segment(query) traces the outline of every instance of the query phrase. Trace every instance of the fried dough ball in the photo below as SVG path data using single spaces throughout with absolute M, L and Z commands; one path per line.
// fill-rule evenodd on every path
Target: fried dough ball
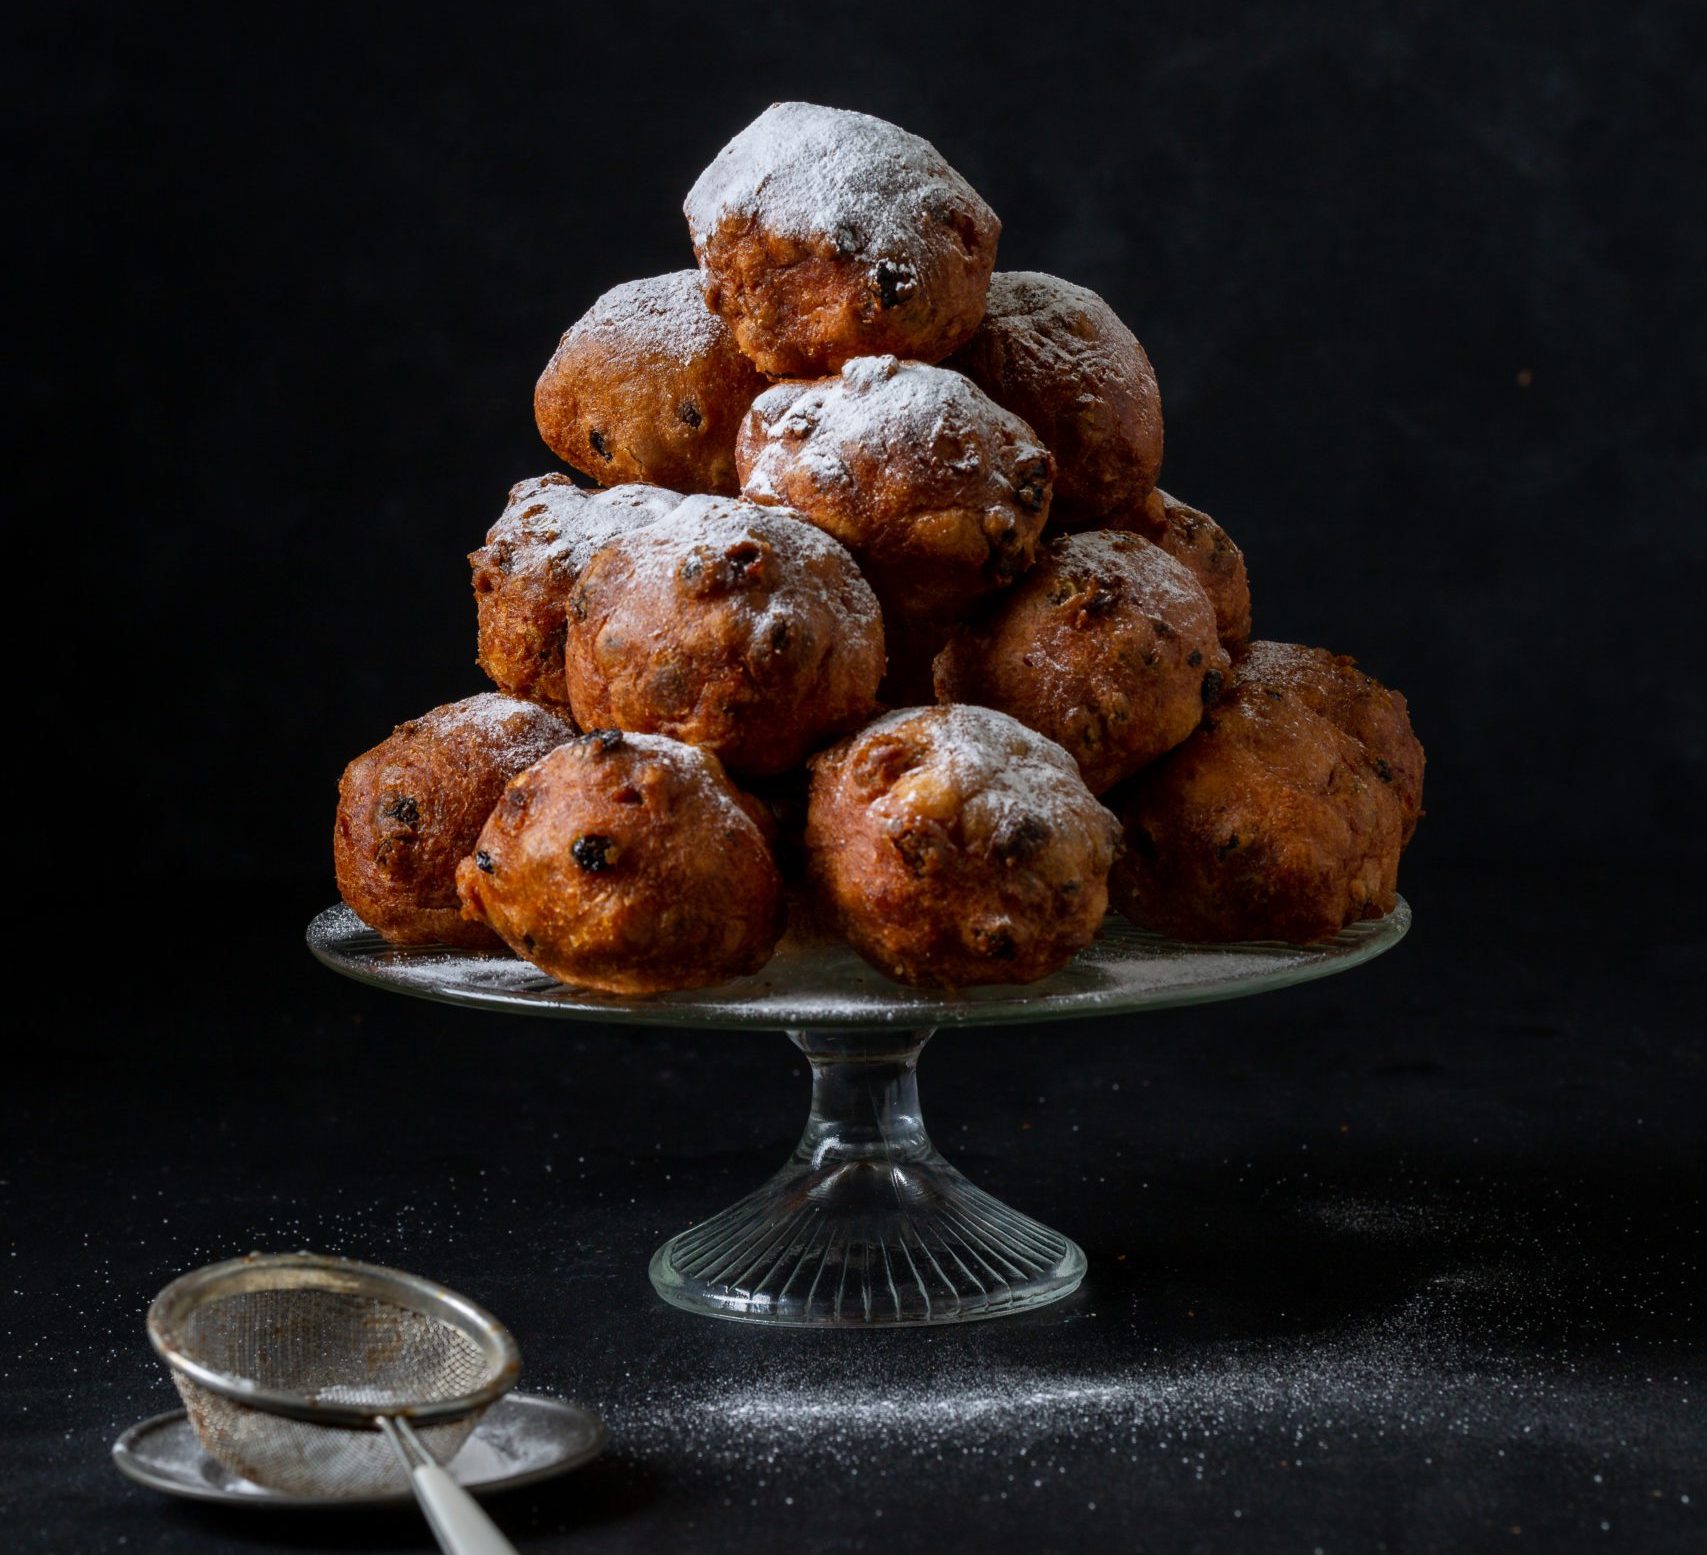
M 941 702 L 973 702 L 1001 709 L 1064 746 L 1075 757 L 1092 792 L 1100 794 L 1186 739 L 1221 693 L 1231 664 L 1217 637 L 1213 607 L 1192 574 L 1158 546 L 1131 532 L 1097 531 L 1057 537 L 1046 546 L 1038 565 L 983 618 L 957 629 L 935 664 L 935 688 Z
M 692 187 L 684 205 L 708 305 L 727 322 L 746 354 L 771 377 L 831 373 L 854 357 L 887 353 L 938 362 L 969 338 L 982 315 L 1001 225 L 993 211 L 927 141 L 869 115 L 796 102 L 775 103 L 725 146 Z
M 1249 680 L 1238 684 L 1185 744 L 1136 777 L 1114 800 L 1126 828 L 1126 848 L 1110 879 L 1114 904 L 1132 923 L 1188 941 L 1277 940 L 1306 943 L 1333 936 L 1349 923 L 1393 909 L 1403 822 L 1398 801 L 1363 747 L 1289 691 Z
M 511 781 L 456 874 L 465 917 L 493 928 L 516 953 L 564 983 L 626 996 L 705 986 L 757 971 L 768 960 L 782 931 L 782 890 L 759 806 L 735 789 L 714 754 L 659 736 L 600 731 L 563 745 Z
M 1135 530 L 1152 540 L 1192 571 L 1215 607 L 1218 635 L 1231 650 L 1247 641 L 1252 628 L 1250 587 L 1243 553 L 1219 523 L 1209 516 L 1159 490 L 1153 490 L 1127 520 L 1109 527 Z
M 955 616 L 980 597 L 1003 587 L 1030 566 L 1049 511 L 1054 461 L 1026 424 L 995 404 L 964 376 L 945 369 L 883 356 L 850 360 L 836 377 L 774 385 L 754 402 L 736 446 L 744 496 L 755 502 L 792 506 L 851 549 L 887 609 L 909 616 L 940 619 Z
M 740 421 L 766 381 L 742 353 L 725 323 L 706 307 L 695 272 L 686 270 L 621 285 L 604 294 L 564 335 L 535 387 L 535 417 L 542 439 L 559 458 L 604 485 L 643 482 L 690 492 L 734 493 L 737 487 L 733 448 Z
M 983 322 L 950 364 L 968 375 L 996 401 L 1031 425 L 1056 459 L 1058 469 L 1053 516 L 1057 528 L 1076 529 L 1093 525 L 1136 504 L 1154 487 L 1163 458 L 1163 420 L 1157 380 L 1144 349 L 1110 306 L 1094 292 L 1045 273 L 1003 271 L 992 276 Z
M 1106 909 L 1106 879 L 1118 842 L 1117 820 L 1090 795 L 1068 753 L 1002 713 L 981 707 L 953 706 L 896 711 L 814 759 L 806 835 L 808 870 L 818 893 L 857 952 L 887 975 L 906 983 L 949 987 L 1033 981 L 1058 969 L 1091 941 Z
M 366 923 L 394 944 L 438 943 L 475 948 L 498 948 L 489 930 L 461 918 L 454 874 L 510 778 L 577 733 L 565 714 L 491 691 L 439 707 L 397 727 L 387 739 L 350 762 L 341 777 L 334 835 L 334 864 L 340 896 Z
M 866 721 L 874 711 L 885 660 L 882 619 L 877 601 L 846 549 L 797 514 L 720 497 L 687 497 L 670 516 L 612 540 L 589 561 L 569 599 L 566 676 L 571 704 L 581 725 L 660 733 L 708 747 L 736 772 L 761 776 L 785 771 L 821 745 Z
M 1309 709 L 1364 745 L 1373 761 L 1378 777 L 1391 788 L 1403 816 L 1403 840 L 1408 843 L 1420 818 L 1424 768 L 1424 749 L 1413 732 L 1406 699 L 1357 667 L 1355 659 L 1323 649 L 1270 641 L 1253 642 L 1235 664 L 1235 679 L 1285 691 Z
M 580 489 L 565 475 L 549 474 L 513 486 L 505 510 L 487 534 L 484 546 L 469 554 L 477 611 L 477 663 L 496 685 L 515 696 L 567 707 L 568 697 L 564 679 L 565 610 L 568 595 L 586 562 L 607 540 L 665 515 L 682 500 L 679 494 L 657 486 L 631 485 L 596 491 Z

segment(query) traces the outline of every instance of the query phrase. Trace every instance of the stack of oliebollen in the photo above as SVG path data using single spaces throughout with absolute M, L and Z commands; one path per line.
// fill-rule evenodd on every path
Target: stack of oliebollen
M 1159 490 L 1163 420 L 1155 375 L 1140 343 L 1096 293 L 1046 274 L 995 271 L 999 219 L 931 144 L 860 113 L 791 102 L 772 106 L 719 153 L 684 203 L 698 268 L 616 287 L 564 334 L 535 389 L 542 438 L 572 470 L 522 481 L 472 559 L 480 664 L 498 688 L 407 722 L 345 770 L 334 837 L 338 882 L 350 907 L 391 941 L 511 950 L 567 984 L 634 996 L 754 974 L 776 950 L 791 906 L 900 982 L 949 988 L 1040 979 L 1090 943 L 1111 902 L 1134 923 L 1184 940 L 1317 940 L 1394 906 L 1397 860 L 1419 817 L 1423 758 L 1401 697 L 1328 650 L 1253 640 L 1245 560 L 1219 523 Z

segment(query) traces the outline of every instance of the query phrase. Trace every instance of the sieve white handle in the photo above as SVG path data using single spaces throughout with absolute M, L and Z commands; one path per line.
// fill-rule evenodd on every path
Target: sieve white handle
M 401 1460 L 409 1469 L 413 1491 L 444 1555 L 519 1555 L 512 1544 L 505 1538 L 474 1499 L 424 1449 L 406 1419 L 382 1416 L 378 1422 Z
M 412 1481 L 415 1495 L 445 1555 L 517 1555 L 515 1548 L 496 1527 L 475 1500 L 440 1465 L 430 1464 L 412 1469 Z

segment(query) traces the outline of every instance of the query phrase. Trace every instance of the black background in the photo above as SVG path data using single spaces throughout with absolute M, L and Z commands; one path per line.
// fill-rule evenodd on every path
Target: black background
M 25 703 L 12 758 L 32 817 L 18 859 L 26 989 L 51 1007 L 7 1089 L 3 1299 L 11 1308 L 15 1507 L 46 1549 L 244 1547 L 266 1530 L 162 1508 L 106 1469 L 105 1441 L 165 1397 L 140 1340 L 140 1303 L 177 1268 L 257 1243 L 313 1242 L 426 1268 L 487 1298 L 519 1331 L 535 1382 L 580 1393 L 612 1417 L 617 1448 L 581 1493 L 513 1515 L 517 1532 L 572 1524 L 574 1546 L 642 1547 L 683 1532 L 706 1548 L 1084 1544 L 1146 1536 L 1164 1548 L 1490 1548 L 1545 1527 L 1550 1547 L 1682 1548 L 1699 1537 L 1701 1416 L 1666 1379 L 1699 1369 L 1700 1027 L 1703 702 L 1704 31 L 1694 5 L 1305 4 L 615 7 L 205 10 L 64 5 L 10 22 L 5 61 L 13 256 L 7 473 Z M 401 719 L 479 688 L 464 563 L 513 481 L 554 467 L 531 426 L 530 385 L 561 330 L 608 285 L 692 263 L 679 202 L 700 166 L 766 102 L 784 96 L 868 109 L 930 137 L 1004 217 L 1001 264 L 1056 272 L 1100 290 L 1146 342 L 1165 394 L 1168 489 L 1219 516 L 1248 553 L 1259 633 L 1347 650 L 1407 693 L 1429 753 L 1429 815 L 1405 868 L 1419 929 L 1379 970 L 1235 1011 L 1081 1031 L 941 1041 L 926 1070 L 936 1127 L 980 1179 L 1081 1237 L 1100 1273 L 1071 1317 L 898 1343 L 765 1343 L 656 1309 L 640 1274 L 651 1242 L 761 1178 L 793 1122 L 778 1043 L 550 1031 L 405 1006 L 335 984 L 298 950 L 300 923 L 332 895 L 326 843 L 338 769 Z M 1440 1390 L 1519 1376 L 1539 1388 L 1536 1419 L 1485 1406 L 1453 1455 L 1395 1450 L 1409 1405 L 1373 1386 L 1347 1411 L 1299 1393 L 1340 1454 L 1326 1481 L 1288 1482 L 1248 1419 L 1215 1431 L 1206 1482 L 1122 1469 L 1095 1524 L 1074 1499 L 1000 1503 L 987 1461 L 902 1442 L 884 1520 L 868 1493 L 878 1440 L 712 1453 L 660 1403 L 659 1376 L 700 1404 L 757 1366 L 876 1392 L 938 1365 L 1075 1378 L 1270 1342 L 1296 1368 L 1310 1335 L 1353 1333 L 1462 1272 L 1491 1239 L 1512 1247 L 1475 1344 L 1460 1310 L 1415 1337 Z M 1065 1483 L 1110 1475 L 1098 1430 L 1038 1426 Z M 754 1487 L 769 1449 L 798 1456 L 813 1517 Z M 1410 1229 L 1294 1240 L 1351 1199 Z M 1016 1132 L 1036 1093 L 1058 1096 L 1049 1148 Z M 1086 1164 L 1150 1158 L 1163 1200 Z M 1313 1139 L 1342 1153 L 1308 1186 L 1290 1159 Z M 408 1525 L 293 1535 L 408 1542 Z M 599 1186 L 565 1192 L 578 1154 Z

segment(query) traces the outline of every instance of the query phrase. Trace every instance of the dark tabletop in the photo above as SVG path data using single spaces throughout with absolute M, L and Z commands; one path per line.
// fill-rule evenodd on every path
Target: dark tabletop
M 610 1452 L 593 1468 L 492 1504 L 522 1550 L 993 1550 L 1699 1550 L 1707 1441 L 1700 1311 L 1704 1054 L 1697 1006 L 1703 959 L 1690 893 L 1608 877 L 1452 872 L 1412 881 L 1414 933 L 1386 959 L 1342 978 L 1249 1001 L 1121 1020 L 941 1036 L 921 1070 L 927 1116 L 939 1144 L 977 1182 L 1078 1238 L 1092 1267 L 1080 1294 L 1036 1315 L 942 1331 L 795 1333 L 704 1320 L 665 1307 L 645 1278 L 654 1245 L 755 1186 L 783 1159 L 805 1110 L 804 1063 L 781 1036 L 612 1029 L 474 1014 L 364 989 L 312 964 L 299 940 L 310 906 L 287 890 L 237 928 L 163 937 L 153 960 L 63 985 L 9 1099 L 3 1186 L 6 1410 L 0 1412 L 0 1508 L 7 1550 L 423 1549 L 428 1540 L 412 1514 L 242 1515 L 175 1503 L 120 1478 L 107 1447 L 126 1425 L 176 1403 L 141 1330 L 146 1301 L 172 1274 L 230 1253 L 309 1246 L 397 1264 L 437 1277 L 492 1307 L 520 1339 L 525 1387 L 584 1401 L 609 1421 Z

